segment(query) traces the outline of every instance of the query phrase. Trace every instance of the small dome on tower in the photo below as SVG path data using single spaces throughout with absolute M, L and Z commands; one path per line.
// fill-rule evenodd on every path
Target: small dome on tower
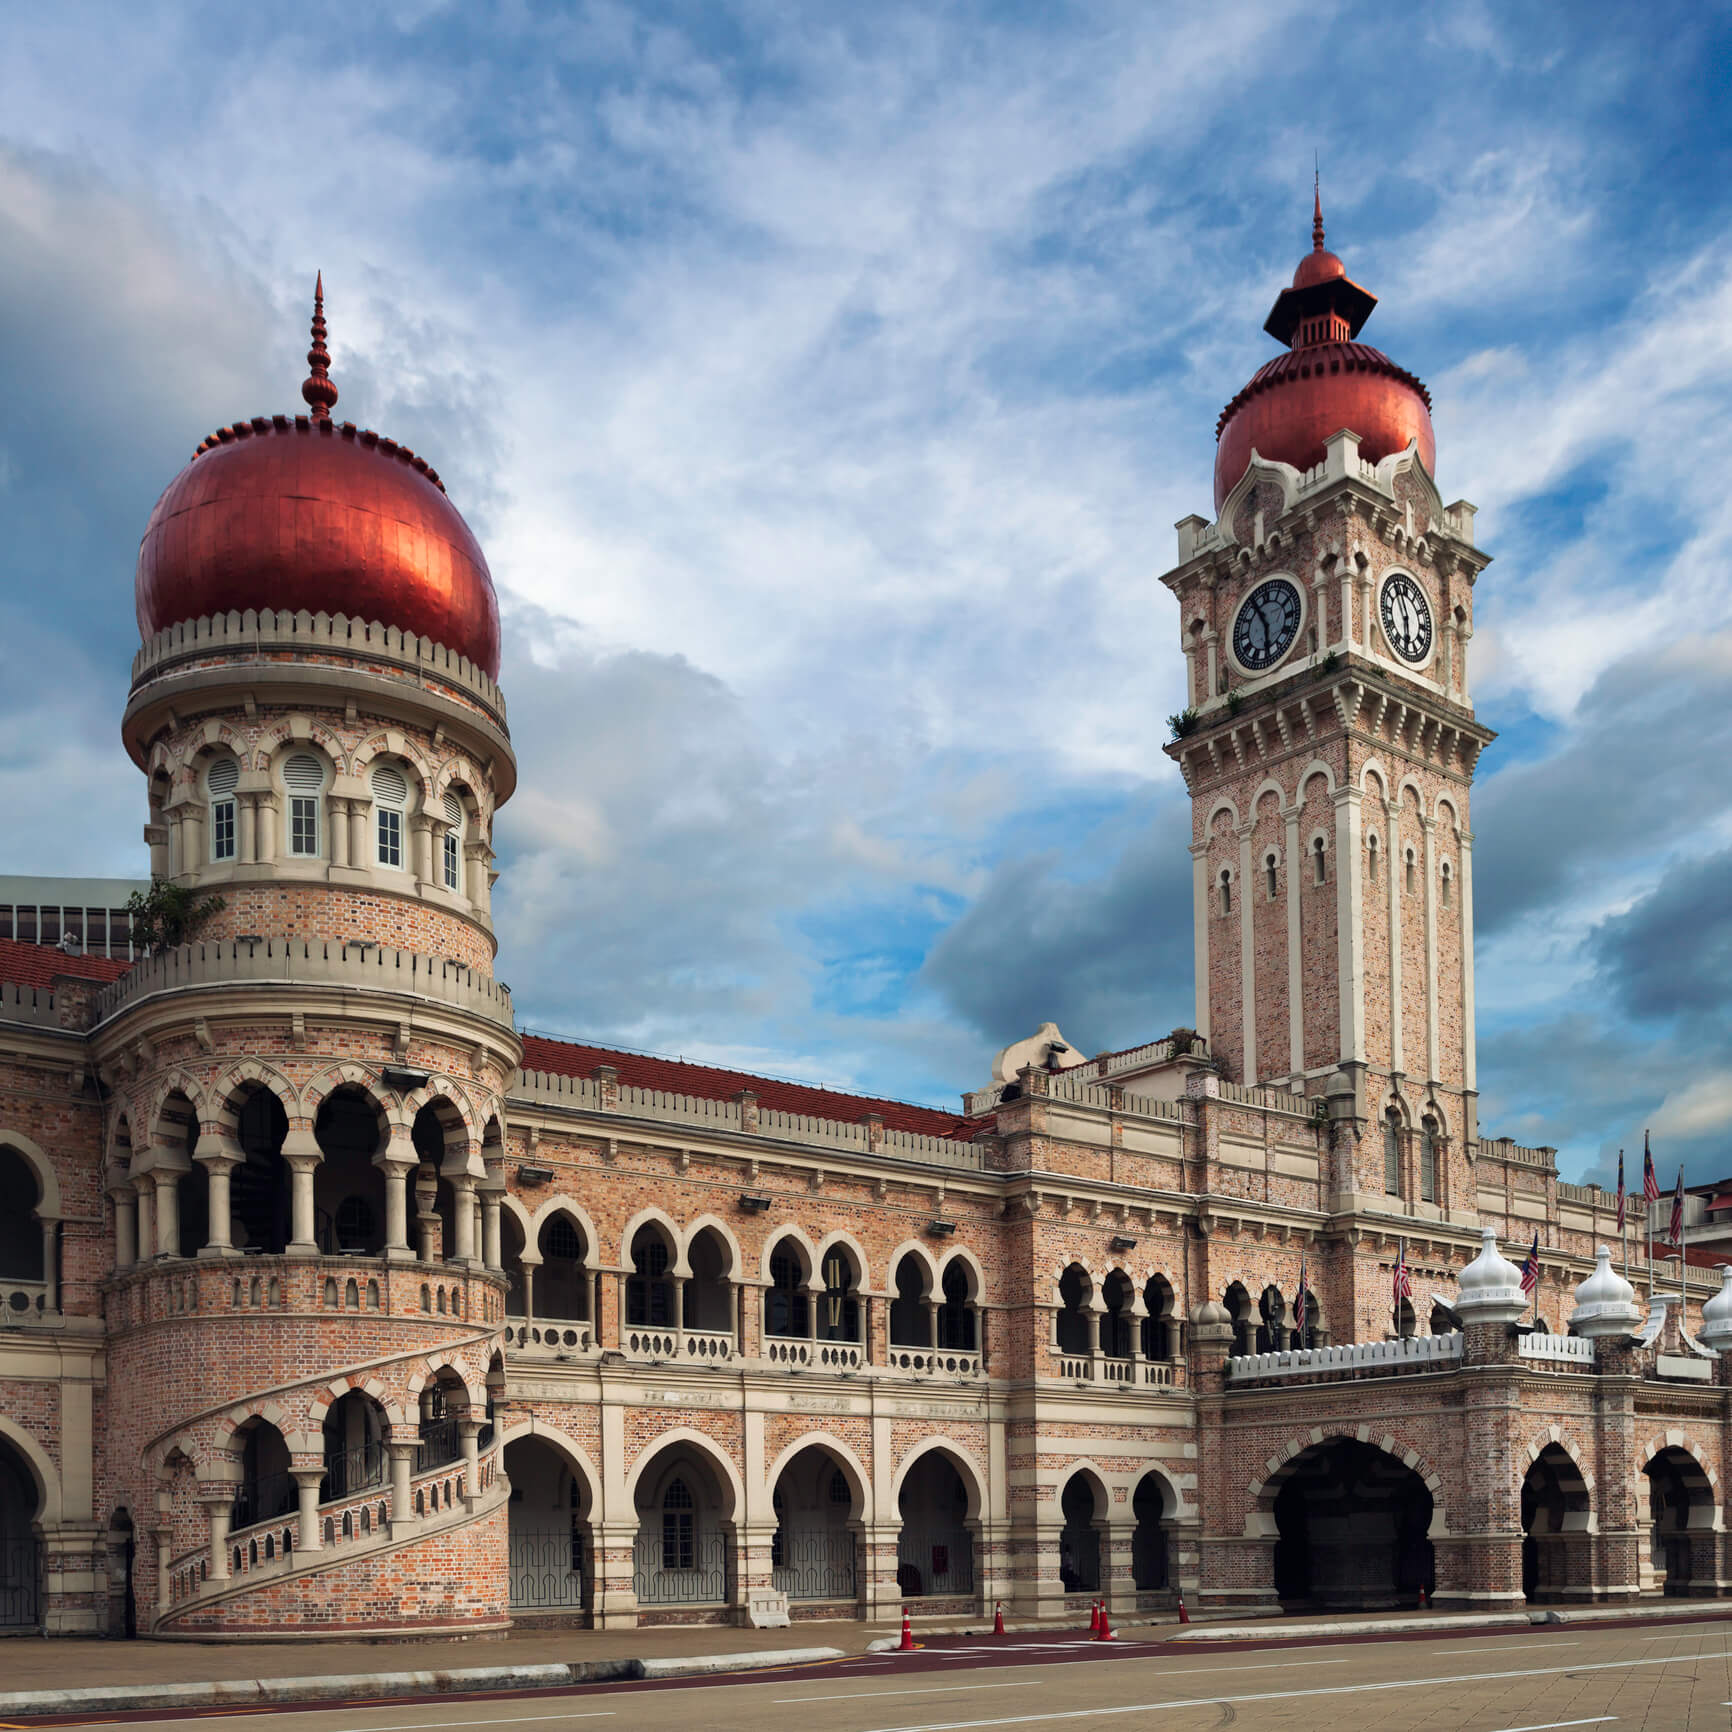
M 1732 1265 L 1721 1265 L 1719 1271 L 1722 1282 L 1721 1290 L 1708 1299 L 1703 1305 L 1698 1339 L 1702 1345 L 1716 1352 L 1732 1351 Z
M 1482 1249 L 1480 1254 L 1464 1268 L 1458 1280 L 1458 1296 L 1454 1309 L 1462 1324 L 1518 1321 L 1527 1306 L 1527 1296 L 1521 1285 L 1521 1271 L 1501 1255 L 1497 1246 L 1495 1230 L 1486 1226 L 1482 1231 Z
M 309 376 L 301 389 L 309 414 L 261 416 L 223 428 L 203 443 L 158 500 L 142 537 L 135 579 L 136 618 L 145 641 L 171 625 L 234 611 L 320 612 L 398 627 L 463 656 L 496 680 L 499 671 L 500 637 L 497 600 L 483 551 L 425 459 L 395 441 L 330 418 L 339 393 L 329 377 L 321 276 L 315 292 Z
M 1576 1335 L 1589 1338 L 1608 1337 L 1631 1333 L 1642 1316 L 1635 1299 L 1635 1290 L 1611 1266 L 1609 1249 L 1602 1246 L 1596 1252 L 1596 1267 L 1577 1287 L 1569 1325 Z
M 1280 293 L 1264 327 L 1290 350 L 1265 364 L 1223 410 L 1218 422 L 1214 493 L 1217 511 L 1245 472 L 1253 454 L 1304 470 L 1324 461 L 1326 440 L 1345 427 L 1360 436 L 1359 456 L 1373 463 L 1414 443 L 1427 472 L 1435 474 L 1435 440 L 1431 424 L 1429 395 L 1421 381 L 1377 350 L 1354 340 L 1377 303 L 1375 296 L 1347 277 L 1341 258 L 1326 249 L 1319 193 L 1314 202 L 1313 248 L 1296 269 L 1291 286 Z

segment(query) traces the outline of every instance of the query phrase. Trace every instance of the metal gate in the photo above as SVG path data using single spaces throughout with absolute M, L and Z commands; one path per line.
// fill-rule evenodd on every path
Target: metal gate
M 833 1600 L 854 1599 L 856 1590 L 855 1534 L 848 1530 L 821 1529 L 791 1532 L 778 1528 L 772 1558 L 772 1585 L 793 1600 Z
M 585 1552 L 583 1531 L 574 1524 L 569 1536 L 554 1531 L 510 1532 L 508 1539 L 510 1575 L 510 1604 L 513 1609 L 575 1609 L 586 1605 Z
M 934 1530 L 904 1524 L 898 1538 L 898 1590 L 905 1597 L 941 1596 L 971 1593 L 974 1588 L 973 1538 L 969 1531 L 963 1528 Z
M 699 1604 L 724 1602 L 727 1589 L 726 1536 L 721 1533 L 682 1533 L 674 1540 L 646 1524 L 634 1542 L 634 1592 L 640 1605 Z
M 39 1623 L 40 1542 L 33 1537 L 0 1539 L 0 1628 L 37 1628 Z

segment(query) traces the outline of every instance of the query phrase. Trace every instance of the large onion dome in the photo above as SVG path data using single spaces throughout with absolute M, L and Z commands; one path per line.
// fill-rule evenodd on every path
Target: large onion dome
M 1633 1332 L 1641 1317 L 1633 1287 L 1611 1267 L 1609 1248 L 1597 1248 L 1595 1268 L 1577 1287 L 1569 1325 L 1576 1335 L 1589 1338 L 1620 1336 Z
M 1373 463 L 1418 441 L 1418 455 L 1429 473 L 1435 474 L 1435 445 L 1428 392 L 1420 380 L 1377 350 L 1354 340 L 1376 304 L 1376 297 L 1347 277 L 1342 261 L 1325 247 L 1319 194 L 1314 207 L 1313 250 L 1299 265 L 1290 287 L 1281 292 L 1264 327 L 1290 350 L 1265 364 L 1223 410 L 1218 422 L 1214 492 L 1217 511 L 1245 472 L 1253 453 L 1306 470 L 1324 461 L 1326 439 L 1345 427 L 1360 436 L 1360 456 Z
M 1457 1283 L 1456 1315 L 1463 1324 L 1478 1323 L 1517 1322 L 1527 1307 L 1527 1296 L 1521 1285 L 1521 1270 L 1502 1256 L 1498 1249 L 1494 1229 L 1486 1226 L 1482 1231 L 1482 1252 L 1462 1270 Z
M 315 292 L 309 377 L 301 389 L 309 414 L 262 416 L 221 429 L 204 442 L 159 499 L 144 530 L 134 582 L 138 625 L 145 640 L 172 624 L 247 609 L 339 614 L 416 633 L 460 654 L 497 679 L 501 643 L 497 601 L 482 549 L 426 461 L 395 441 L 330 418 L 339 393 L 329 377 L 321 277 Z
M 1702 1345 L 1716 1352 L 1732 1351 L 1732 1266 L 1721 1264 L 1719 1271 L 1722 1282 L 1721 1290 L 1708 1299 L 1703 1305 L 1698 1339 Z

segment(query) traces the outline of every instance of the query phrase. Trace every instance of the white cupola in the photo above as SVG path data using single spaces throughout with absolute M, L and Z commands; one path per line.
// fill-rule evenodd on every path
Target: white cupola
M 1698 1339 L 1702 1345 L 1717 1353 L 1732 1350 L 1732 1265 L 1721 1265 L 1719 1269 L 1722 1282 L 1721 1290 L 1704 1302 Z
M 1569 1325 L 1575 1335 L 1588 1338 L 1605 1338 L 1633 1333 L 1642 1316 L 1633 1287 L 1611 1267 L 1609 1248 L 1601 1246 L 1596 1252 L 1595 1268 L 1577 1287 Z M 1727 1300 L 1728 1310 L 1732 1310 L 1732 1295 Z
M 1464 1326 L 1477 1323 L 1514 1323 L 1520 1319 L 1527 1307 L 1528 1298 L 1521 1286 L 1521 1271 L 1501 1255 L 1497 1247 L 1495 1230 L 1487 1226 L 1482 1230 L 1482 1252 L 1461 1272 L 1457 1286 L 1456 1314 Z

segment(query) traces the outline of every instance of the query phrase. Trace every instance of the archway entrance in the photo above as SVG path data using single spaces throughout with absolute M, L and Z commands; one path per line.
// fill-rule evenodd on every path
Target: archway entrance
M 131 1639 L 137 1636 L 137 1614 L 134 1581 L 135 1546 L 134 1525 L 127 1510 L 121 1507 L 112 1514 L 108 1530 L 108 1635 L 113 1638 Z
M 1535 1459 L 1524 1478 L 1521 1495 L 1521 1514 L 1523 1530 L 1523 1593 L 1530 1602 L 1541 1603 L 1591 1596 L 1592 1562 L 1589 1534 L 1590 1496 L 1576 1464 L 1562 1447 L 1552 1442 Z
M 1681 1448 L 1667 1447 L 1652 1458 L 1643 1470 L 1650 1482 L 1649 1503 L 1651 1526 L 1650 1553 L 1641 1571 L 1641 1587 L 1647 1591 L 1659 1590 L 1670 1596 L 1686 1596 L 1698 1591 L 1710 1592 L 1714 1577 L 1714 1535 L 1715 1495 L 1703 1469 L 1691 1455 Z
M 1132 1552 L 1133 1585 L 1140 1592 L 1159 1592 L 1169 1587 L 1169 1546 L 1165 1522 L 1168 1505 L 1168 1488 L 1160 1476 L 1151 1473 L 1144 1476 L 1135 1488 L 1132 1505 L 1135 1522 Z
M 898 1589 L 903 1599 L 972 1596 L 975 1588 L 973 1535 L 967 1526 L 968 1492 L 959 1471 L 945 1456 L 933 1450 L 915 1463 L 908 1471 L 899 1496 Z
M 1385 1452 L 1355 1439 L 1336 1438 L 1307 1449 L 1293 1459 L 1273 1508 L 1279 1534 L 1274 1557 L 1275 1589 L 1283 1603 L 1295 1609 L 1311 1606 L 1348 1610 L 1369 1610 L 1416 1605 L 1420 1590 L 1433 1588 L 1433 1556 L 1428 1533 L 1433 1511 L 1432 1495 L 1419 1475 Z
M 1061 1495 L 1061 1510 L 1064 1520 L 1060 1543 L 1060 1578 L 1066 1594 L 1097 1593 L 1101 1587 L 1101 1534 L 1094 1524 L 1097 1511 L 1095 1493 L 1088 1479 L 1077 1473 L 1064 1485 Z
M 36 1484 L 26 1463 L 10 1445 L 0 1439 L 0 1629 L 36 1629 L 40 1622 L 40 1543 L 36 1529 L 39 1501 Z
M 704 1607 L 724 1604 L 728 1596 L 728 1523 L 732 1520 L 731 1497 L 717 1472 L 696 1449 L 678 1444 L 663 1450 L 640 1474 L 635 1495 L 639 1525 L 634 1550 L 633 1587 L 640 1608 L 676 1606 Z
M 584 1482 L 549 1443 L 532 1435 L 506 1444 L 505 1467 L 512 1488 L 508 1508 L 509 1603 L 513 1612 L 578 1612 L 589 1605 L 591 1583 L 588 1497 Z
M 853 1601 L 856 1593 L 855 1531 L 850 1524 L 857 1514 L 853 1487 L 837 1459 L 820 1446 L 811 1445 L 797 1453 L 777 1478 L 772 1496 L 777 1526 L 772 1548 L 772 1584 L 795 1601 Z

